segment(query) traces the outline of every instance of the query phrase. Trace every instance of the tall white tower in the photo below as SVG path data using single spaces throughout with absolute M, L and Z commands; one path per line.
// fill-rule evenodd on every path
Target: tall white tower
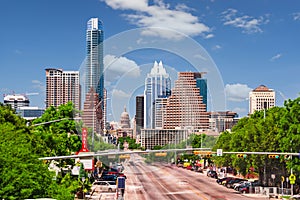
M 169 75 L 163 66 L 162 62 L 161 60 L 158 64 L 155 60 L 153 67 L 147 77 L 145 81 L 144 100 L 144 128 L 149 128 L 154 129 L 155 127 L 155 103 L 157 98 L 166 98 L 171 95 L 171 81 Z

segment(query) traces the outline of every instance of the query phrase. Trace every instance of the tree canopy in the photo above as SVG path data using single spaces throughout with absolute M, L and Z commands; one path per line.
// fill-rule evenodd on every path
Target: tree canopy
M 298 152 L 300 145 L 300 97 L 294 100 L 289 100 L 285 102 L 284 107 L 274 107 L 265 111 L 257 111 L 248 117 L 241 118 L 237 125 L 233 127 L 232 132 L 225 132 L 221 134 L 213 150 L 219 149 L 223 149 L 223 151 L 240 152 Z M 289 173 L 291 168 L 293 168 L 294 174 L 299 174 L 300 169 L 298 156 L 288 160 L 284 156 L 280 156 L 279 159 L 271 159 L 266 155 L 247 155 L 247 159 L 239 158 L 234 154 L 226 154 L 221 157 L 215 158 L 215 164 L 222 166 L 232 166 L 239 170 L 241 174 L 246 175 L 250 169 L 254 169 L 258 173 L 261 180 L 264 184 L 268 184 L 272 173 L 277 174 L 276 178 L 280 183 L 281 176 L 287 176 Z
M 78 184 L 69 175 L 57 180 L 53 179 L 55 174 L 48 169 L 48 164 L 38 159 L 38 158 L 51 155 L 70 155 L 69 152 L 78 150 L 81 143 L 78 134 L 75 135 L 75 125 L 70 122 L 59 122 L 52 124 L 46 124 L 39 126 L 27 126 L 26 121 L 16 114 L 14 110 L 9 106 L 0 104 L 0 138 L 1 142 L 0 147 L 0 176 L 0 199 L 21 199 L 49 197 L 59 199 L 74 199 L 74 194 Z M 34 123 L 39 123 L 54 120 L 60 117 L 70 117 L 67 112 L 72 104 L 61 106 L 59 111 L 54 111 L 52 107 L 47 110 L 41 119 L 36 120 Z

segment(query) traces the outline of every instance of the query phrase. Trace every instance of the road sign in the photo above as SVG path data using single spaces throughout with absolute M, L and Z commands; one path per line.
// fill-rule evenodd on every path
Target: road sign
M 125 177 L 118 177 L 117 180 L 117 188 L 120 189 L 125 189 Z
M 289 177 L 290 182 L 292 185 L 292 181 L 295 182 L 296 178 L 294 174 L 291 174 Z
M 295 184 L 295 181 L 290 181 L 291 186 L 292 185 Z
M 217 149 L 217 156 L 222 156 L 223 152 L 222 153 L 222 149 Z

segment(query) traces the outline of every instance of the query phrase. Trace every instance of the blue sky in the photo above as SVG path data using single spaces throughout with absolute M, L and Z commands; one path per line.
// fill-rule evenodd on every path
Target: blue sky
M 299 96 L 300 83 L 298 78 L 300 61 L 298 45 L 300 44 L 300 2 L 289 0 L 247 0 L 243 1 L 189 0 L 164 1 L 160 0 L 67 0 L 1 0 L 0 5 L 0 23 L 1 27 L 0 48 L 0 94 L 9 94 L 14 92 L 18 94 L 27 93 L 31 101 L 31 106 L 44 107 L 45 91 L 45 67 L 55 67 L 67 70 L 79 70 L 85 58 L 85 38 L 86 22 L 92 17 L 99 17 L 104 24 L 105 40 L 108 40 L 105 47 L 106 79 L 105 83 L 109 92 L 112 108 L 109 112 L 110 120 L 118 121 L 124 106 L 128 107 L 130 117 L 134 117 L 134 96 L 142 93 L 144 80 L 155 60 L 161 60 L 174 81 L 178 71 L 208 70 L 208 83 L 212 85 L 217 82 L 222 82 L 226 96 L 225 109 L 237 112 L 241 116 L 245 116 L 248 112 L 248 94 L 250 90 L 255 88 L 262 84 L 276 91 L 277 106 L 282 106 L 284 99 L 293 99 Z M 214 91 L 215 87 L 210 88 L 211 100 L 209 110 L 219 110 L 219 97 L 215 96 L 219 91 Z M 196 56 L 210 62 L 208 67 L 205 62 L 197 64 L 191 59 Z M 198 44 L 199 52 L 189 46 L 185 46 L 189 42 Z M 122 48 L 127 48 L 120 51 L 115 51 Z

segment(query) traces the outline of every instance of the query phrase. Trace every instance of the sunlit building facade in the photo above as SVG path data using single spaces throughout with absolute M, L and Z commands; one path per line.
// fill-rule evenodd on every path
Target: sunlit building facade
M 260 86 L 253 90 L 249 93 L 249 114 L 253 114 L 254 112 L 258 110 L 262 110 L 271 108 L 275 106 L 275 99 L 276 101 L 275 95 L 275 91 L 263 85 L 260 85 Z
M 166 110 L 164 118 L 164 129 L 186 128 L 197 129 L 209 129 L 209 115 L 206 110 L 206 106 L 203 102 L 203 98 L 200 94 L 200 90 L 197 86 L 196 80 L 202 77 L 201 73 L 195 72 L 178 72 L 178 78 L 175 82 L 175 86 L 172 90 L 172 94 L 169 98 L 166 106 Z
M 4 104 L 9 105 L 14 109 L 17 109 L 21 107 L 28 107 L 30 103 L 29 99 L 24 95 L 18 94 L 8 94 L 10 95 L 5 95 L 4 98 Z
M 81 98 L 80 94 L 81 92 L 80 82 L 79 71 L 64 71 L 61 69 L 51 68 L 47 68 L 46 71 L 46 108 L 47 108 L 51 106 L 57 107 L 63 104 L 65 104 L 71 101 L 74 105 L 75 109 L 80 110 Z
M 161 61 L 158 64 L 155 60 L 153 67 L 147 77 L 145 81 L 144 100 L 144 128 L 155 128 L 155 100 L 158 98 L 165 98 L 171 95 L 171 80 L 168 73 L 166 71 Z

